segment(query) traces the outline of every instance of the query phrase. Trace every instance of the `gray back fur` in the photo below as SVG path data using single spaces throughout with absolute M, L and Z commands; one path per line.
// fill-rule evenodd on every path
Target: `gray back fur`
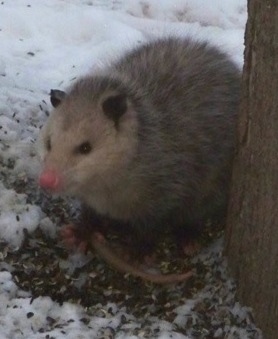
M 212 215 L 225 211 L 236 137 L 236 122 L 240 93 L 240 71 L 227 55 L 206 43 L 177 38 L 168 38 L 155 41 L 131 51 L 107 69 L 103 75 L 91 76 L 81 80 L 74 86 L 69 94 L 73 96 L 79 93 L 93 97 L 97 97 L 105 91 L 114 90 L 121 93 L 125 93 L 136 111 L 138 122 L 138 145 L 134 152 L 133 158 L 123 176 L 122 181 L 123 187 L 132 183 L 134 189 L 143 192 L 140 202 L 134 208 L 131 222 L 142 227 L 157 226 L 163 223 L 173 222 L 177 224 L 200 221 Z

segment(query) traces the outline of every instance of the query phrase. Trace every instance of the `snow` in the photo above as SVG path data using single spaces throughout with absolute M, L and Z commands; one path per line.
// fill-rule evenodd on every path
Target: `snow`
M 0 2 L 0 40 L 1 44 L 0 69 L 0 238 L 6 241 L 11 248 L 16 249 L 21 247 L 26 229 L 31 234 L 38 226 L 53 238 L 56 236 L 56 225 L 38 203 L 30 203 L 28 197 L 33 189 L 40 168 L 35 145 L 40 129 L 46 120 L 51 109 L 48 94 L 51 88 L 64 89 L 78 76 L 103 67 L 115 58 L 134 46 L 155 37 L 168 35 L 191 36 L 199 40 L 207 40 L 223 49 L 242 67 L 243 61 L 243 40 L 246 17 L 246 4 L 244 0 L 143 0 L 91 0 L 8 0 Z M 6 253 L 4 248 L 0 248 L 0 338 L 135 338 L 146 337 L 147 333 L 138 319 L 115 304 L 95 305 L 92 313 L 79 305 L 67 302 L 60 305 L 46 295 L 33 299 L 31 293 L 19 289 L 13 276 L 13 267 L 5 261 Z M 182 305 L 175 309 L 176 316 L 172 323 L 156 317 L 148 319 L 151 324 L 148 330 L 153 331 L 159 328 L 156 338 L 194 338 L 177 329 L 186 327 L 188 322 L 197 323 L 199 314 L 192 309 L 202 300 L 216 297 L 218 305 L 217 313 L 223 303 L 222 312 L 230 312 L 237 320 L 235 325 L 228 323 L 215 331 L 214 338 L 239 338 L 259 338 L 259 335 L 249 316 L 250 310 L 234 302 L 234 284 L 227 278 L 225 264 L 221 256 L 222 244 L 217 243 L 193 260 L 210 261 L 211 268 L 218 257 L 221 273 L 225 278 L 225 283 L 219 287 L 209 284 Z M 79 256 L 73 256 L 70 260 L 60 263 L 66 267 L 81 267 Z M 20 182 L 30 184 L 30 191 L 20 191 Z M 249 330 L 239 326 L 241 322 L 248 322 Z M 209 273 L 208 280 L 213 281 L 213 274 Z M 219 315 L 215 320 L 215 325 L 219 320 Z
M 38 225 L 41 217 L 42 213 L 39 206 L 30 205 L 26 203 L 26 196 L 23 194 L 18 194 L 13 190 L 7 189 L 0 183 L 1 196 L 0 197 L 0 212 L 1 238 L 6 240 L 8 242 L 14 247 L 20 246 L 23 239 L 23 233 L 24 227 L 30 231 L 34 231 Z

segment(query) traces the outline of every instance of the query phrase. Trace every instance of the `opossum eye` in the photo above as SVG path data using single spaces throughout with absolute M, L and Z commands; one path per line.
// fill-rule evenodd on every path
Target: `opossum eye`
M 83 143 L 77 147 L 76 151 L 78 152 L 76 153 L 83 154 L 87 154 L 91 152 L 92 148 L 90 143 L 89 142 L 85 142 Z
M 51 143 L 50 138 L 47 138 L 46 143 L 46 149 L 47 151 L 51 151 Z

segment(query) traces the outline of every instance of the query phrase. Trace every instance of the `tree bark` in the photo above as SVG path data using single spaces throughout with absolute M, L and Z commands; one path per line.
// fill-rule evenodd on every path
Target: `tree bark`
M 263 331 L 265 338 L 278 339 L 278 333 L 278 0 L 248 0 L 248 18 L 245 35 L 245 45 L 244 65 L 242 85 L 242 98 L 239 116 L 238 134 L 239 134 L 237 151 L 235 157 L 231 189 L 231 195 L 228 212 L 226 240 L 226 251 L 229 265 L 238 283 L 238 295 L 241 302 L 252 307 L 257 324 Z

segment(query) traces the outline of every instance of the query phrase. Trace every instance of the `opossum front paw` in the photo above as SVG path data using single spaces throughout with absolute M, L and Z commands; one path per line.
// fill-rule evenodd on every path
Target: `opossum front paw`
M 89 250 L 90 239 L 86 238 L 83 233 L 77 226 L 70 224 L 62 227 L 60 234 L 63 243 L 67 248 L 76 250 L 80 252 L 85 253 Z

